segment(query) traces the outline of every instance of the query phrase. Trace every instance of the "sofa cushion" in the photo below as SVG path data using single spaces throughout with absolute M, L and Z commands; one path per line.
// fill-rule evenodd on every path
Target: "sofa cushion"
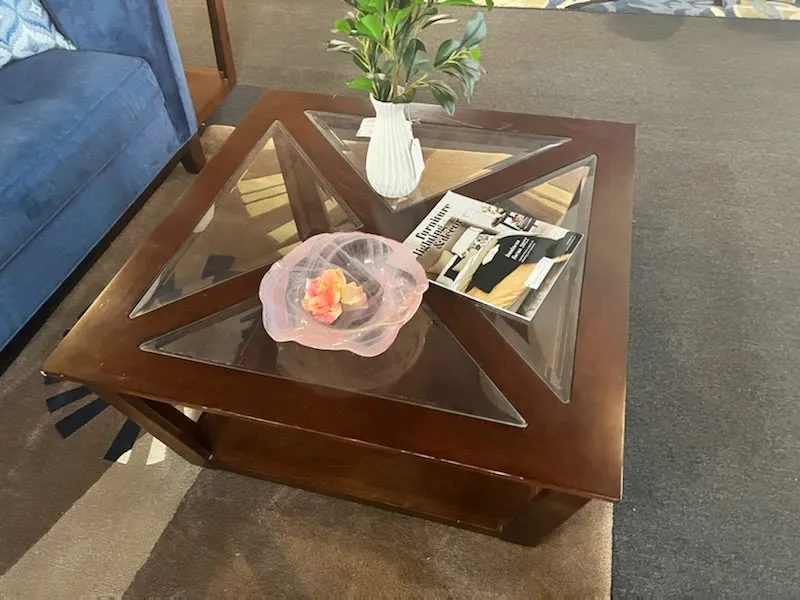
M 0 222 L 0 268 L 51 219 L 152 120 L 164 103 L 163 96 L 149 67 L 143 59 L 98 52 L 52 50 L 8 65 L 0 69 Z
M 0 0 L 0 67 L 11 61 L 24 58 L 56 48 L 67 49 L 76 49 L 73 45 L 58 31 L 45 10 L 38 0 Z

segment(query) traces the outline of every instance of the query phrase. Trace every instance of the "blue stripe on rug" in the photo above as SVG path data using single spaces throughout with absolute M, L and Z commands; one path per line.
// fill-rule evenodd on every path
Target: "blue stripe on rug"
M 100 414 L 104 410 L 108 407 L 107 402 L 99 397 L 61 420 L 56 425 L 56 429 L 63 438 L 67 438 Z
M 134 422 L 128 419 L 123 425 L 108 450 L 104 457 L 107 460 L 114 462 L 118 460 L 125 452 L 131 450 L 142 429 Z
M 72 403 L 85 397 L 91 393 L 91 390 L 82 386 L 58 394 L 47 399 L 46 402 L 48 411 L 52 413 L 65 407 Z

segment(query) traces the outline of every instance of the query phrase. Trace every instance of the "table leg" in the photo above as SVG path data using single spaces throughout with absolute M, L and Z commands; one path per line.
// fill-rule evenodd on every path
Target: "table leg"
M 564 523 L 589 501 L 589 498 L 585 498 L 551 490 L 542 490 L 532 498 L 526 509 L 506 526 L 500 536 L 504 540 L 528 546 L 535 546 Z
M 113 392 L 102 388 L 92 387 L 92 391 L 151 434 L 189 462 L 201 466 L 206 465 L 211 453 L 203 439 L 200 426 L 171 405 Z

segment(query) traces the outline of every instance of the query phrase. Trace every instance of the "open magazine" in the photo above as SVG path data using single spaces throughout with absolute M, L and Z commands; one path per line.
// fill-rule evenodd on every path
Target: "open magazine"
M 404 242 L 414 253 L 424 268 L 431 282 L 471 298 L 509 316 L 526 321 L 530 321 L 582 239 L 582 235 L 536 219 L 529 215 L 510 211 L 454 193 L 449 191 Z

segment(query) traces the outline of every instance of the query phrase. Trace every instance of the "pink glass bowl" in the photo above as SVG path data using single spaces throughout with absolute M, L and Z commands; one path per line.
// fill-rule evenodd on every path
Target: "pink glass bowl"
M 365 233 L 351 232 L 316 235 L 310 238 L 273 265 L 261 281 L 259 295 L 262 305 L 263 324 L 268 334 L 277 342 L 293 341 L 312 348 L 327 350 L 348 350 L 358 355 L 368 357 L 376 356 L 387 350 L 395 340 L 400 329 L 418 310 L 429 284 L 424 270 L 408 248 L 393 240 Z M 367 297 L 366 305 L 356 308 L 346 307 L 340 317 L 329 326 L 316 320 L 302 306 L 307 280 L 318 277 L 325 269 L 341 268 L 348 282 L 355 282 L 362 287 Z

